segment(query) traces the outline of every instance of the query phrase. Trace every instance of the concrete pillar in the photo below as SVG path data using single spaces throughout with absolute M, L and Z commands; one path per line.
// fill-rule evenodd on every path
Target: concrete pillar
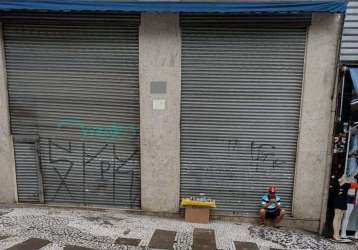
M 179 207 L 180 171 L 180 107 L 181 85 L 181 40 L 178 14 L 165 14 L 143 13 L 141 16 L 141 22 L 139 36 L 139 54 L 140 110 L 141 156 L 141 201 L 142 209 L 151 211 L 174 212 L 178 211 Z
M 340 36 L 342 17 L 337 14 L 313 14 L 312 23 L 308 30 L 303 87 L 300 126 L 294 191 L 293 212 L 294 217 L 311 221 L 309 230 L 314 231 L 318 230 L 319 223 L 325 190 L 328 188 L 325 181 L 327 174 L 330 170 L 330 164 L 329 159 L 331 154 L 332 132 L 332 119 L 334 112 L 331 103 L 335 101 L 332 97 L 334 89 L 337 65 L 337 52 Z
M 17 200 L 16 195 L 16 185 L 14 152 L 10 130 L 9 110 L 8 105 L 8 96 L 6 75 L 5 58 L 4 52 L 3 31 L 2 25 L 0 23 L 0 174 L 0 203 L 12 203 Z

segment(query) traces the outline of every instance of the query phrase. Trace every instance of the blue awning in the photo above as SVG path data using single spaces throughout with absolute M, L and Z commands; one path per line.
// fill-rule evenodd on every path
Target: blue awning
M 143 2 L 139 1 L 135 2 L 121 2 L 113 0 L 0 0 L 0 11 L 42 11 L 59 12 L 167 12 L 190 13 L 276 13 L 324 12 L 337 13 L 345 12 L 347 2 L 343 0 L 310 1 L 282 2 L 272 1 L 274 2 L 242 2 L 210 3 L 188 2 Z
M 356 94 L 357 93 L 358 95 L 358 68 L 349 68 L 349 70 L 353 84 L 353 86 Z

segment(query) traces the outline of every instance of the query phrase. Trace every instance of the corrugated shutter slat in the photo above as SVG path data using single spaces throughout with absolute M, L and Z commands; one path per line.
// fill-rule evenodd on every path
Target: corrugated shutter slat
M 270 25 L 264 28 L 260 28 L 256 18 L 245 17 L 245 22 L 239 25 L 241 17 L 226 18 L 205 16 L 199 18 L 198 16 L 182 15 L 182 72 L 181 135 L 181 196 L 191 196 L 203 193 L 217 201 L 219 211 L 247 213 L 256 212 L 260 205 L 260 197 L 269 185 L 277 185 L 285 208 L 291 210 L 298 127 L 300 111 L 301 90 L 306 38 L 306 29 L 300 18 L 295 25 L 279 25 L 285 22 L 285 17 L 266 17 Z M 228 27 L 222 24 L 238 24 Z
M 139 113 L 138 60 L 138 33 L 139 15 L 125 15 L 121 21 L 120 15 L 97 18 L 100 22 L 92 22 L 88 19 L 75 18 L 71 19 L 69 15 L 64 15 L 64 19 L 57 15 L 55 19 L 49 17 L 49 22 L 38 19 L 30 19 L 26 21 L 11 20 L 5 24 L 5 43 L 12 133 L 16 135 L 39 136 L 41 165 L 43 172 L 43 179 L 45 202 L 90 204 L 126 207 L 140 207 Z M 30 168 L 31 163 L 19 153 L 16 158 L 17 175 L 19 187 L 23 184 L 22 178 L 27 178 L 28 173 L 24 165 Z
M 18 198 L 19 202 L 33 202 L 35 203 L 40 202 L 39 195 L 39 191 L 38 174 L 35 150 L 35 143 L 25 143 L 15 142 L 14 144 L 16 163 L 17 185 Z
M 344 26 L 341 41 L 341 47 L 340 60 L 346 63 L 350 63 L 357 64 L 358 58 L 358 0 L 349 0 L 345 17 Z

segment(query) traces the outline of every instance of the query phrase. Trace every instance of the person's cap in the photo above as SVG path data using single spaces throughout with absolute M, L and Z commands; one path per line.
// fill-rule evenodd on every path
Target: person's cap
M 276 193 L 277 190 L 275 186 L 272 186 L 268 187 L 268 191 L 271 195 L 272 194 Z

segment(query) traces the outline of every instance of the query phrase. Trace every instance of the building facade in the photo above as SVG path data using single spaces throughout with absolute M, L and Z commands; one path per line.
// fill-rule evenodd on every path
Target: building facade
M 147 7 L 138 3 L 136 11 L 78 10 L 75 5 L 69 14 L 67 7 L 33 5 L 27 9 L 4 6 L 1 15 L 1 97 L 0 202 L 6 202 L 87 205 L 139 209 L 158 212 L 179 212 L 179 198 L 204 194 L 217 200 L 218 207 L 214 215 L 250 217 L 258 212 L 260 197 L 269 185 L 277 185 L 291 224 L 313 231 L 319 230 L 324 210 L 330 171 L 332 137 L 334 121 L 338 51 L 343 18 L 341 1 L 326 1 L 336 9 L 311 4 L 308 9 L 291 9 L 303 6 L 293 1 L 293 5 L 283 6 L 277 1 L 268 9 L 263 9 L 267 3 L 256 3 L 243 12 L 243 3 L 198 5 L 165 3 Z

